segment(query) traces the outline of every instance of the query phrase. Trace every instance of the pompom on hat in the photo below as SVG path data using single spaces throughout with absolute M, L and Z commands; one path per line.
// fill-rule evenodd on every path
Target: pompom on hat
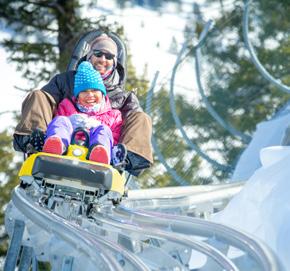
M 94 89 L 99 90 L 104 94 L 102 95 L 106 96 L 106 89 L 100 74 L 97 70 L 95 70 L 91 63 L 87 61 L 82 61 L 84 62 L 81 62 L 77 69 L 77 71 L 75 75 L 74 88 L 73 93 L 74 91 L 74 96 L 77 97 L 79 93 L 88 89 Z
M 91 48 L 88 54 L 87 55 L 87 60 L 89 60 L 93 54 L 93 51 L 96 50 L 104 51 L 110 53 L 114 55 L 114 58 L 116 61 L 118 53 L 118 49 L 117 45 L 113 39 L 111 38 L 106 34 L 103 34 L 99 36 L 91 43 Z

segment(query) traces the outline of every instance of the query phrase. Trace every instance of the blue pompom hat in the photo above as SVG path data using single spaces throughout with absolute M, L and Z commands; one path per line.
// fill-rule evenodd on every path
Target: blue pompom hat
M 83 61 L 78 67 L 75 75 L 74 88 L 74 96 L 77 97 L 79 93 L 88 89 L 94 89 L 99 90 L 104 94 L 102 95 L 106 96 L 106 89 L 100 74 L 97 70 L 95 70 L 91 63 L 87 61 Z

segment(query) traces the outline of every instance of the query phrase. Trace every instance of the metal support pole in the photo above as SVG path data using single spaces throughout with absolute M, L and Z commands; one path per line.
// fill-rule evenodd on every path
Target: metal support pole
M 30 265 L 31 267 L 31 263 L 33 252 L 33 251 L 32 247 L 30 247 L 24 246 L 22 250 L 19 266 L 19 271 L 29 271 Z
M 72 270 L 73 260 L 74 258 L 70 256 L 66 257 L 65 256 L 62 263 L 62 267 L 61 271 L 70 271 Z
M 38 262 L 36 257 L 34 253 L 33 252 L 32 263 L 32 271 L 38 271 Z
M 13 232 L 10 244 L 8 250 L 4 266 L 4 271 L 14 271 L 16 266 L 17 261 L 21 246 L 22 239 L 24 230 L 25 224 L 23 221 L 19 220 L 16 220 L 15 219 Z

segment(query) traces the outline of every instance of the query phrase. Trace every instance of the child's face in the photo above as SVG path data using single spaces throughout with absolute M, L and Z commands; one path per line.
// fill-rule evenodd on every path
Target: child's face
M 84 106 L 93 106 L 93 105 L 101 103 L 103 94 L 102 93 L 101 91 L 93 89 L 88 89 L 88 90 L 80 92 L 77 99 L 79 104 L 83 105 Z

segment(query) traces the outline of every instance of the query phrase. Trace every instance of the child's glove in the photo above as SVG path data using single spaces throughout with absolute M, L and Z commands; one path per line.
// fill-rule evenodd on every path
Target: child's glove
M 101 123 L 100 121 L 92 117 L 88 117 L 85 122 L 85 128 L 89 129 L 94 128 L 100 125 Z
M 85 128 L 86 126 L 87 116 L 83 114 L 74 114 L 69 117 L 69 118 L 74 129 L 75 130 L 77 128 Z

